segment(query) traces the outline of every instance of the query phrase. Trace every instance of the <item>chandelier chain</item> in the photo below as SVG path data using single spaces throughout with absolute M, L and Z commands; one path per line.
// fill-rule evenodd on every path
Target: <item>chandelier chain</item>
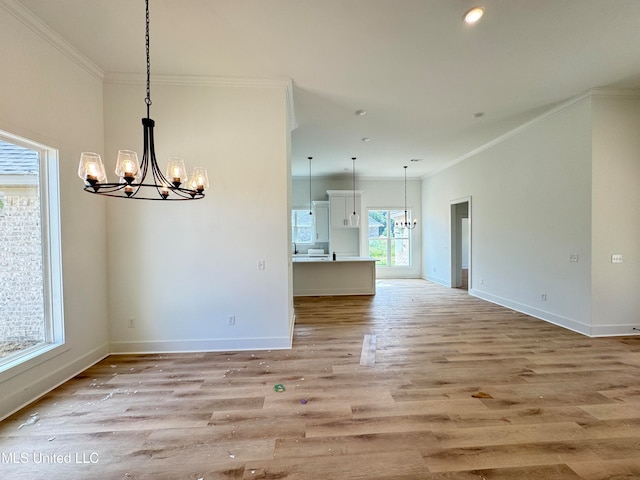
M 150 46 L 149 23 L 150 25 L 149 16 L 149 0 L 145 0 L 146 10 L 146 28 L 145 35 L 146 57 L 146 95 L 145 102 L 147 106 L 147 117 L 149 117 L 149 108 L 152 103 L 151 99 L 150 90 Z
M 407 216 L 407 166 L 404 166 L 404 224 L 403 222 L 404 227 L 408 227 L 409 225 L 408 219 Z

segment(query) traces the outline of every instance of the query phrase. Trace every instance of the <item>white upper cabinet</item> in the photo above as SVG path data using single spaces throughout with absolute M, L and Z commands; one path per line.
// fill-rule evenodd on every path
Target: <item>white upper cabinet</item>
M 329 201 L 314 201 L 313 204 L 315 237 L 315 242 L 329 242 Z
M 354 211 L 361 219 L 361 191 L 356 191 L 355 198 L 355 206 L 354 203 L 354 196 L 353 191 L 343 191 L 329 190 L 327 193 L 329 197 L 330 211 L 330 223 L 331 227 L 345 227 L 358 228 L 360 225 L 351 225 L 350 218 Z

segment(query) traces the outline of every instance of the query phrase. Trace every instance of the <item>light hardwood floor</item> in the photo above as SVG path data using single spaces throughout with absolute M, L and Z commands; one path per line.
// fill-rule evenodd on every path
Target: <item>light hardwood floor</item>
M 0 424 L 0 471 L 3 479 L 321 479 L 600 480 L 640 479 L 640 337 L 591 339 L 469 296 L 465 291 L 447 288 L 419 280 L 379 280 L 376 297 L 297 298 L 295 336 L 293 350 L 163 355 L 111 356 Z M 275 384 L 282 384 L 287 391 L 275 392 Z

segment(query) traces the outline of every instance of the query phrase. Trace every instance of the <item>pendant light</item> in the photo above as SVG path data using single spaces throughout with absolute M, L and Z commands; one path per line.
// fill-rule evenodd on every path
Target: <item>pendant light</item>
M 137 153 L 129 150 L 119 150 L 115 172 L 120 178 L 118 182 L 109 182 L 100 155 L 90 152 L 82 152 L 78 171 L 78 175 L 85 182 L 84 191 L 95 194 L 122 198 L 156 200 L 196 200 L 204 197 L 204 191 L 209 185 L 207 171 L 201 167 L 196 167 L 189 178 L 182 158 L 170 157 L 164 175 L 156 161 L 153 130 L 155 123 L 150 117 L 150 107 L 152 103 L 150 93 L 149 9 L 149 0 L 145 0 L 146 12 L 146 96 L 145 100 L 147 116 L 142 119 L 143 131 L 143 160 L 139 164 Z M 149 181 L 146 180 L 149 173 Z
M 312 210 L 312 199 L 311 180 L 311 162 L 313 157 L 308 157 L 309 163 L 309 216 L 313 215 Z
M 352 165 L 352 176 L 353 198 L 353 206 L 354 210 L 352 214 L 350 214 L 349 219 L 349 225 L 358 227 L 360 218 L 356 211 L 356 201 L 355 178 L 355 165 L 356 157 L 352 157 L 353 164 Z
M 395 228 L 406 228 L 410 230 L 414 229 L 417 225 L 417 220 L 415 219 L 411 222 L 408 217 L 407 204 L 407 166 L 404 166 L 404 221 L 402 222 L 395 220 Z

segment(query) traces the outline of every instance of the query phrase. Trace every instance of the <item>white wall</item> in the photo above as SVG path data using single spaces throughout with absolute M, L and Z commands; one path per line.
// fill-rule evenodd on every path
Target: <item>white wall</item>
M 424 180 L 422 188 L 423 224 L 423 274 L 425 278 L 447 285 L 451 283 L 450 248 L 450 201 L 471 196 L 472 246 L 470 293 L 480 297 L 585 333 L 591 332 L 591 123 L 589 98 L 559 108 L 511 133 L 449 168 Z M 569 253 L 579 254 L 579 263 L 568 263 Z M 546 301 L 542 301 L 541 293 L 546 293 Z
M 393 209 L 404 210 L 404 179 L 386 179 L 356 178 L 356 190 L 363 190 L 362 201 L 362 213 L 361 222 L 366 220 L 367 209 Z M 422 232 L 420 226 L 412 231 L 412 267 L 390 270 L 378 267 L 376 272 L 377 278 L 417 278 L 421 277 L 422 255 Z M 352 179 L 350 175 L 330 177 L 318 177 L 312 178 L 312 200 L 327 200 L 326 190 L 352 190 Z M 407 208 L 412 210 L 413 216 L 418 219 L 419 226 L 422 222 L 421 187 L 421 179 L 407 179 Z M 293 179 L 292 196 L 292 204 L 294 208 L 308 208 L 309 202 L 309 177 L 297 177 Z M 364 233 L 361 237 L 361 251 L 363 255 L 368 255 L 368 240 Z
M 200 84 L 180 79 L 161 79 L 153 84 L 151 116 L 155 121 L 156 153 L 162 169 L 168 156 L 182 156 L 189 167 L 201 165 L 208 169 L 211 186 L 204 199 L 196 202 L 132 202 L 116 200 L 108 202 L 109 299 L 112 352 L 186 351 L 285 348 L 290 347 L 292 311 L 289 278 L 289 172 L 286 92 L 288 85 L 284 82 L 237 86 L 216 83 L 215 79 Z M 105 143 L 108 162 L 113 165 L 118 149 L 134 149 L 142 156 L 142 118 L 145 114 L 144 84 L 130 84 L 119 77 L 105 84 Z M 265 271 L 256 269 L 259 258 L 265 261 Z M 236 325 L 228 326 L 229 315 L 236 315 Z M 132 316 L 136 328 L 127 326 Z
M 106 280 L 105 201 L 82 192 L 82 184 L 76 173 L 81 151 L 103 149 L 102 80 L 73 59 L 73 52 L 62 53 L 63 44 L 46 41 L 37 30 L 26 26 L 29 22 L 28 12 L 0 2 L 0 92 L 0 129 L 57 149 L 59 153 L 61 198 L 61 218 L 64 306 L 66 341 L 64 351 L 44 363 L 30 362 L 18 369 L 0 374 L 0 418 L 4 417 L 87 367 L 108 353 Z
M 640 217 L 637 212 L 640 201 L 640 114 L 640 98 L 594 96 L 592 105 L 593 119 L 593 260 L 592 278 L 593 333 L 598 335 L 615 334 L 639 334 L 632 327 L 640 328 L 640 296 L 638 292 L 640 288 Z M 611 254 L 623 254 L 623 264 L 611 264 Z

